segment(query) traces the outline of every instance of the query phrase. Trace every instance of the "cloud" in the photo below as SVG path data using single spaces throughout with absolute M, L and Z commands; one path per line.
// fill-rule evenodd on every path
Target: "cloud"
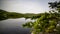
M 0 5 L 1 3 L 0 8 L 1 9 L 2 9 L 12 12 L 13 11 L 14 12 L 27 13 L 40 13 L 46 11 L 50 10 L 49 9 L 48 4 L 49 1 L 54 1 L 52 0 L 44 0 L 46 1 L 42 0 L 0 0 Z M 55 1 L 56 1 L 57 0 L 55 0 Z

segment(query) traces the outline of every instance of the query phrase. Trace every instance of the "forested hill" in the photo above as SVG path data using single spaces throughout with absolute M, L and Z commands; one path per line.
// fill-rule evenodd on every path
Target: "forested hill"
M 29 13 L 23 14 L 22 13 L 10 12 L 3 10 L 0 9 L 0 21 L 3 20 L 13 18 L 11 19 L 19 18 L 23 18 L 21 17 L 27 18 L 31 18 L 35 16 L 35 18 L 38 14 Z

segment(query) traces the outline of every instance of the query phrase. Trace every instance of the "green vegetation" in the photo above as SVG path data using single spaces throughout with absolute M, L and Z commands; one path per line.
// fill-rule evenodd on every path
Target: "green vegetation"
M 3 20 L 8 19 L 7 17 L 7 13 L 9 13 L 0 9 L 0 20 Z
M 40 34 L 41 31 L 43 33 L 41 34 L 53 33 L 54 32 L 56 34 L 60 34 L 60 33 L 57 32 L 60 32 L 59 28 L 57 28 L 58 26 L 57 25 L 60 20 L 60 1 L 58 2 L 51 2 L 47 3 L 51 6 L 48 7 L 50 7 L 55 10 L 49 11 L 49 13 L 45 12 L 46 13 L 42 13 L 37 16 L 36 16 L 31 19 L 36 19 L 36 21 L 34 22 L 28 22 L 24 24 L 23 23 L 23 27 L 32 28 L 32 33 L 35 34 Z
M 27 19 L 27 18 L 31 18 L 32 20 L 35 19 L 37 21 L 33 22 L 28 22 L 24 24 L 23 23 L 23 27 L 32 28 L 31 32 L 34 34 L 40 34 L 41 31 L 43 33 L 41 34 L 51 33 L 55 32 L 53 33 L 57 32 L 55 33 L 60 34 L 60 26 L 58 26 L 56 25 L 60 23 L 58 23 L 60 20 L 60 0 L 59 2 L 55 1 L 57 2 L 51 2 L 47 3 L 51 6 L 49 6 L 52 10 L 48 12 L 50 13 L 44 12 L 46 13 L 34 14 L 30 13 L 32 14 L 28 13 L 24 14 L 12 12 L 8 12 L 0 9 L 0 21 L 3 20 L 13 18 L 22 18 L 23 17 Z
M 8 12 L 4 10 L 1 10 L 0 8 L 0 21 L 3 20 L 12 18 L 10 19 L 21 18 L 23 17 L 27 19 L 28 18 L 32 18 L 33 16 L 37 16 L 37 14 L 29 13 L 24 14 L 20 13 L 12 12 Z
M 11 18 L 19 18 L 23 17 L 23 15 L 18 13 L 12 12 L 8 12 L 0 9 L 0 21 L 3 20 Z

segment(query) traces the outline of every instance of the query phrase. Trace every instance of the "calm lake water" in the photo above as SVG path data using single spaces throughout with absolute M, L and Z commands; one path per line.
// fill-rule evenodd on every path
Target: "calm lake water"
M 9 19 L 1 21 L 0 22 L 0 34 L 30 34 L 30 28 L 23 28 L 22 25 L 23 24 L 29 21 L 33 21 L 35 20 L 27 19 L 27 20 L 24 18 L 20 18 L 16 19 Z

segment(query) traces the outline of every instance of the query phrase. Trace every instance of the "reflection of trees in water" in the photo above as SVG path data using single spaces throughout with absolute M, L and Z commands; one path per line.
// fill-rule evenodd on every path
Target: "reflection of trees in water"
M 7 19 L 7 13 L 9 13 L 0 9 L 0 20 L 4 20 Z
M 57 29 L 58 31 L 56 31 L 56 32 L 53 30 L 56 29 L 56 26 L 58 24 L 58 21 L 60 21 L 60 2 L 54 2 L 54 3 L 51 3 L 51 2 L 49 3 L 51 8 L 54 8 L 55 10 L 54 10 L 52 12 L 50 10 L 49 13 L 42 13 L 42 14 L 38 14 L 38 16 L 35 15 L 35 16 L 34 16 L 31 14 L 29 15 L 29 14 L 25 14 L 24 16 L 23 14 L 13 13 L 13 12 L 11 13 L 1 10 L 1 12 L 0 12 L 1 14 L 0 15 L 1 17 L 0 17 L 0 20 L 3 20 L 8 18 L 21 18 L 21 17 L 25 17 L 25 18 L 32 18 L 32 19 L 37 19 L 33 24 L 32 22 L 28 22 L 29 23 L 23 24 L 24 27 L 30 27 L 30 28 L 33 28 L 32 32 L 35 34 L 40 32 L 43 32 L 43 34 L 45 34 L 45 32 L 51 33 L 50 32 L 55 32 L 55 34 L 56 34 L 56 32 L 58 32 L 59 33 L 60 32 L 60 29 L 59 29 L 60 27 L 57 27 Z M 55 11 L 56 9 L 58 12 Z M 38 19 L 37 18 L 38 18 Z
M 14 17 L 14 19 L 17 18 L 22 18 L 23 17 L 27 19 L 28 18 L 32 18 L 33 16 L 37 16 L 39 14 L 28 13 L 24 14 L 13 12 L 8 12 L 4 10 L 1 10 L 0 8 L 0 21 L 3 20 L 11 18 L 13 19 Z
M 23 15 L 18 13 L 12 12 L 8 12 L 0 9 L 0 20 L 4 20 L 10 18 L 19 18 L 23 17 Z

